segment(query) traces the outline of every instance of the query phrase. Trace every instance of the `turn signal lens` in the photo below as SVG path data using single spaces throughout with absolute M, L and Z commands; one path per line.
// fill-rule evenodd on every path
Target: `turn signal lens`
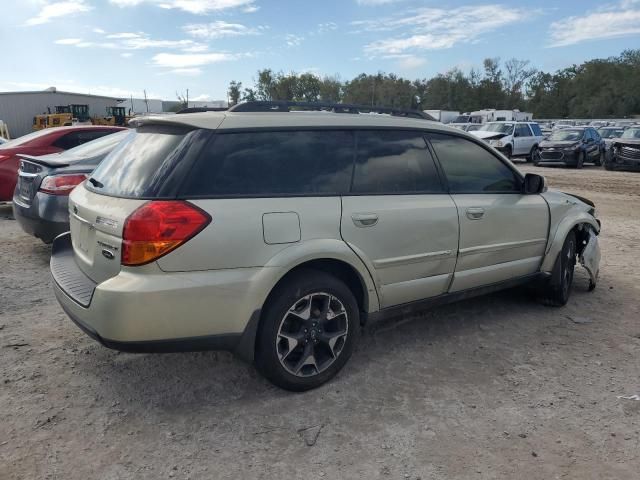
M 152 262 L 180 246 L 199 233 L 211 222 L 211 218 L 206 212 L 192 204 L 184 201 L 152 201 L 141 206 L 130 215 L 125 222 L 123 232 L 123 243 L 121 259 L 122 266 L 137 266 Z
M 87 175 L 83 174 L 62 174 L 60 175 L 54 175 L 45 177 L 41 183 L 39 191 L 53 195 L 69 195 L 74 188 L 87 179 Z

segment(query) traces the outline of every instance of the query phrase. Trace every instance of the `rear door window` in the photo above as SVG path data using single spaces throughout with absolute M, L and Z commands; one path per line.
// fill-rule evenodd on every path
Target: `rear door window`
M 348 192 L 353 168 L 354 146 L 354 134 L 349 131 L 261 131 L 217 134 L 201 154 L 189 177 L 181 189 L 183 197 L 271 196 L 305 196 L 342 194 Z
M 357 131 L 357 156 L 352 189 L 352 193 L 363 194 L 390 194 L 429 193 L 442 192 L 443 188 L 434 162 L 428 149 L 422 132 L 402 131 Z
M 543 134 L 539 125 L 539 124 L 535 123 L 537 124 L 530 124 L 530 126 L 534 134 L 534 136 L 543 136 Z
M 429 138 L 446 176 L 451 193 L 521 193 L 521 180 L 513 170 L 501 160 L 485 148 L 468 139 L 451 135 L 431 133 Z

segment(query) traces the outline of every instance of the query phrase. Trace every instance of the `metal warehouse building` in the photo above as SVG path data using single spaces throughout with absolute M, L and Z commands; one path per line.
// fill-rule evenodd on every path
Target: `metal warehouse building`
M 50 113 L 55 113 L 55 106 L 77 104 L 85 104 L 89 106 L 89 115 L 105 116 L 106 108 L 112 106 L 117 106 L 123 99 L 112 97 L 57 91 L 54 86 L 44 91 L 14 92 L 0 92 L 0 119 L 8 125 L 9 133 L 13 138 L 32 132 L 33 120 L 34 115 Z

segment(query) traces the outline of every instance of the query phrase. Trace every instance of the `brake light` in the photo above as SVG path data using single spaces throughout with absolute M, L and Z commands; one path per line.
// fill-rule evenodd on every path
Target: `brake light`
M 121 258 L 122 265 L 129 266 L 137 266 L 152 262 L 180 246 L 199 233 L 211 222 L 211 218 L 206 212 L 192 204 L 185 201 L 152 201 L 141 206 L 130 215 L 125 222 L 123 229 L 123 242 Z
M 87 179 L 87 175 L 83 174 L 63 174 L 59 175 L 46 176 L 41 183 L 39 190 L 42 192 L 53 195 L 69 195 L 75 187 Z

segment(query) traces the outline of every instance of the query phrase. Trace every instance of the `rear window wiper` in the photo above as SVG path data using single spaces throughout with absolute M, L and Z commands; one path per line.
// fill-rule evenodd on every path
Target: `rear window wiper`
M 89 180 L 89 182 L 91 182 L 93 186 L 97 188 L 101 188 L 105 186 L 100 182 L 92 177 L 90 177 Z

